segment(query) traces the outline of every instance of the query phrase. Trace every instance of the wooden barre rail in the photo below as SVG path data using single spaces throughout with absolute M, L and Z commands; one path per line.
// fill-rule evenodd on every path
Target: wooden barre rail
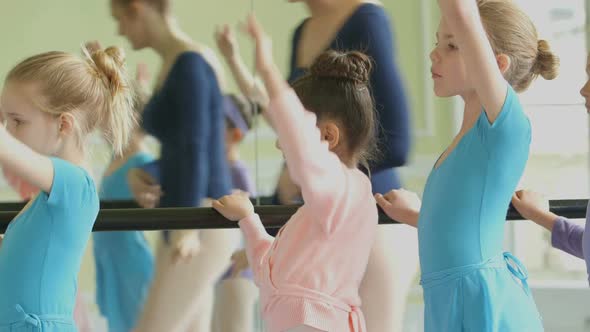
M 237 223 L 226 219 L 212 208 L 161 208 L 153 209 L 131 208 L 119 208 L 123 206 L 129 207 L 132 202 L 101 202 L 102 209 L 99 213 L 93 231 L 158 230 L 201 229 L 217 229 L 238 228 Z M 254 208 L 260 216 L 266 228 L 281 228 L 300 206 L 274 205 L 261 205 Z M 558 200 L 550 201 L 550 210 L 558 215 L 574 219 L 585 218 L 588 200 Z M 10 205 L 14 207 L 22 206 L 22 203 L 0 203 L 0 224 L 0 233 L 4 233 L 8 224 L 17 215 L 18 211 L 9 211 L 1 209 Z M 523 219 L 514 208 L 510 207 L 507 214 L 507 220 L 518 220 Z M 379 224 L 397 224 L 380 210 L 379 219 Z

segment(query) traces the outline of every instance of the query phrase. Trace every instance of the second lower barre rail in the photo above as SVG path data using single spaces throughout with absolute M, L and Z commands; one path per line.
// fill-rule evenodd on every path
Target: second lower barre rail
M 158 230 L 203 229 L 225 229 L 238 227 L 237 222 L 227 220 L 212 208 L 159 208 L 155 209 L 102 209 L 99 213 L 93 231 L 118 231 L 141 230 L 149 231 Z M 254 207 L 256 212 L 261 218 L 266 228 L 279 228 L 286 223 L 291 216 L 296 212 L 299 206 L 287 206 L 271 205 Z M 560 200 L 550 202 L 551 211 L 556 214 L 568 218 L 577 219 L 585 217 L 588 200 Z M 11 211 L 9 212 L 0 212 L 0 233 L 4 233 L 8 225 L 16 216 L 19 212 Z M 523 219 L 511 206 L 507 214 L 507 220 L 518 220 Z M 379 224 L 397 224 L 381 211 L 379 217 Z

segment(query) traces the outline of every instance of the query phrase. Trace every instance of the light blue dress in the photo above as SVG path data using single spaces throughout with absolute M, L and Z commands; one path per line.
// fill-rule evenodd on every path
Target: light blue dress
M 94 253 L 96 268 L 96 292 L 97 302 L 100 312 L 108 321 L 109 331 L 116 332 L 124 332 L 131 331 L 135 326 L 144 304 L 154 274 L 154 258 L 142 231 L 126 231 L 124 232 L 98 232 L 93 234 Z M 138 167 L 155 160 L 150 154 L 139 153 L 129 158 L 125 164 L 103 179 L 100 197 L 104 200 L 129 200 L 133 198 L 127 180 L 127 174 L 130 169 Z
M 68 332 L 77 330 L 73 318 L 73 314 L 77 289 L 77 279 L 83 255 L 99 210 L 99 200 L 93 180 L 85 170 L 64 160 L 53 158 L 54 176 L 51 193 L 41 192 L 26 210 L 9 224 L 0 252 L 0 332 L 12 332 L 51 331 Z
M 506 215 L 512 195 L 523 173 L 528 158 L 531 135 L 530 123 L 513 89 L 508 87 L 506 99 L 500 114 L 491 125 L 483 109 L 476 124 L 461 140 L 439 167 L 432 170 L 425 188 L 418 227 L 420 259 L 425 305 L 425 331 L 449 332 L 464 331 L 542 331 L 541 319 L 526 283 L 527 275 L 525 268 L 516 258 L 502 249 Z

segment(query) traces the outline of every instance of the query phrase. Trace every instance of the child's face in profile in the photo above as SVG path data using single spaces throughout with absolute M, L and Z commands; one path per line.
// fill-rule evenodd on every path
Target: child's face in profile
M 58 116 L 43 111 L 32 101 L 43 101 L 44 97 L 40 95 L 36 86 L 31 84 L 8 82 L 5 86 L 0 99 L 1 110 L 7 130 L 17 139 L 31 148 L 38 153 L 46 155 L 56 155 L 60 144 L 60 120 Z
M 431 70 L 434 83 L 434 92 L 439 97 L 448 97 L 463 94 L 469 87 L 464 63 L 458 48 L 455 38 L 451 32 L 444 18 L 442 18 L 437 32 L 437 42 L 436 46 L 431 52 L 430 57 L 432 64 Z

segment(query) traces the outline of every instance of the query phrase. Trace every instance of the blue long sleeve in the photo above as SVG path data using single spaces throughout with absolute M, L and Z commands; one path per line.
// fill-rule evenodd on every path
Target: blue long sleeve
M 164 193 L 160 203 L 160 207 L 182 207 L 199 205 L 203 198 L 210 196 L 218 197 L 229 192 L 231 188 L 228 169 L 224 154 L 223 117 L 221 113 L 221 96 L 215 75 L 211 68 L 199 54 L 187 51 L 179 56 L 161 90 L 155 94 L 145 110 L 143 122 L 144 128 L 161 142 L 161 157 L 158 162 L 161 185 Z
M 378 138 L 379 158 L 369 164 L 372 173 L 385 169 L 402 166 L 407 162 L 410 146 L 410 137 L 409 108 L 400 73 L 395 61 L 393 38 L 390 21 L 383 9 L 377 6 L 369 5 L 360 9 L 343 28 L 339 35 L 340 39 L 336 42 L 341 50 L 360 50 L 372 58 L 374 66 L 371 78 L 371 86 L 380 125 L 380 130 Z

